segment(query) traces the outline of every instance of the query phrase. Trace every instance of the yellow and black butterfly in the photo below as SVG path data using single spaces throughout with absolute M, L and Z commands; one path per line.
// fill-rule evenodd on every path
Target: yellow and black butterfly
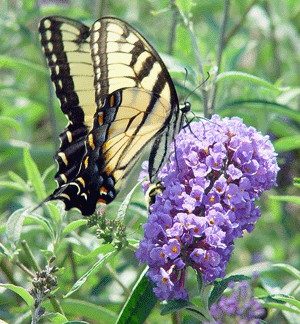
M 58 170 L 55 177 L 59 186 L 48 198 L 48 200 L 59 199 L 64 202 L 67 210 L 74 207 L 78 208 L 84 216 L 94 213 L 97 203 L 108 204 L 115 198 L 121 183 L 140 156 L 143 148 L 152 140 L 154 141 L 149 158 L 149 170 L 150 180 L 154 179 L 165 158 L 170 141 L 181 126 L 183 120 L 175 88 L 166 67 L 155 49 L 132 27 L 120 19 L 109 17 L 104 17 L 96 21 L 90 28 L 79 22 L 64 17 L 52 16 L 41 19 L 39 28 L 41 42 L 51 73 L 51 77 L 56 89 L 56 94 L 60 102 L 62 110 L 70 122 L 60 136 L 61 145 L 55 157 L 58 163 Z M 160 148 L 164 153 L 162 157 L 156 159 L 156 153 Z

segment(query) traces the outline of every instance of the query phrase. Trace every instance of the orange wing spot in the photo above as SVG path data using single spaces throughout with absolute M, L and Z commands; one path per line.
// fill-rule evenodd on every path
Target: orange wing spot
M 107 194 L 108 190 L 106 187 L 102 186 L 100 188 L 100 195 L 106 195 Z
M 88 164 L 89 156 L 85 156 L 87 157 L 85 158 L 83 163 L 84 163 L 85 170 L 88 166 Z
M 94 143 L 93 136 L 94 135 L 90 134 L 88 136 L 88 141 L 89 145 L 92 149 L 93 151 L 95 148 L 95 144 Z
M 81 177 L 77 178 L 77 180 L 81 183 L 84 188 L 85 186 L 85 182 L 83 178 Z
M 98 121 L 99 125 L 103 125 L 103 112 L 99 112 L 101 113 L 98 113 Z
M 114 107 L 115 103 L 115 96 L 113 95 L 111 95 L 109 101 L 109 103 L 110 107 Z
M 105 199 L 101 198 L 99 198 L 97 202 L 100 203 L 105 204 L 106 206 L 106 202 Z

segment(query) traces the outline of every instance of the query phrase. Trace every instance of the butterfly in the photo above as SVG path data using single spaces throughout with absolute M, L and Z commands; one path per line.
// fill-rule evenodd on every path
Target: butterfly
M 156 51 L 140 33 L 127 23 L 119 19 L 111 17 L 104 17 L 96 21 L 91 28 L 75 20 L 57 16 L 42 18 L 39 27 L 41 42 L 62 111 L 68 119 L 68 125 L 60 135 L 61 145 L 55 156 L 58 166 L 55 178 L 59 186 L 46 200 L 60 199 L 65 203 L 65 209 L 78 208 L 83 215 L 91 215 L 95 210 L 97 203 L 105 205 L 113 201 L 120 189 L 122 182 L 127 176 L 148 143 L 152 144 L 149 159 L 149 179 L 154 180 L 166 157 L 169 144 L 183 124 L 183 113 L 189 109 L 188 102 L 181 112 L 174 85 L 165 65 Z M 160 156 L 156 152 L 163 152 Z

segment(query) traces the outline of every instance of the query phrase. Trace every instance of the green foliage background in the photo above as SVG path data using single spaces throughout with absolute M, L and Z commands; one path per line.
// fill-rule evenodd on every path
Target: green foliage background
M 66 214 L 60 204 L 52 203 L 34 213 L 24 213 L 24 209 L 35 206 L 55 189 L 53 156 L 58 144 L 58 135 L 65 125 L 65 119 L 59 108 L 41 50 L 38 37 L 38 23 L 41 18 L 48 15 L 60 15 L 80 20 L 89 25 L 104 14 L 122 18 L 136 27 L 161 54 L 170 71 L 182 102 L 187 95 L 203 80 L 198 68 L 189 32 L 166 0 L 118 1 L 99 0 L 89 1 L 12 1 L 0 2 L 0 249 L 0 282 L 13 285 L 0 288 L 0 318 L 10 323 L 30 323 L 32 300 L 24 290 L 12 287 L 31 288 L 30 276 L 19 268 L 25 266 L 34 272 L 34 266 L 26 256 L 24 241 L 29 246 L 38 265 L 43 268 L 52 255 L 56 255 L 58 290 L 54 293 L 60 303 L 66 317 L 61 316 L 47 299 L 43 304 L 47 314 L 53 313 L 45 322 L 63 323 L 67 320 L 85 320 L 91 323 L 114 323 L 135 282 L 144 269 L 136 261 L 133 251 L 142 235 L 142 225 L 147 219 L 147 209 L 140 187 L 136 188 L 126 209 L 125 222 L 131 246 L 116 254 L 111 244 L 101 245 L 93 228 L 86 228 L 86 222 L 77 211 L 72 211 Z M 186 16 L 190 16 L 201 55 L 204 71 L 210 73 L 210 78 L 202 87 L 209 92 L 217 81 L 218 89 L 215 104 L 215 112 L 223 116 L 240 116 L 248 124 L 271 136 L 276 149 L 281 170 L 278 179 L 278 187 L 261 198 L 262 216 L 253 232 L 238 240 L 227 271 L 251 275 L 254 270 L 261 273 L 258 295 L 284 293 L 299 297 L 299 276 L 289 274 L 281 268 L 272 268 L 271 264 L 284 263 L 300 269 L 299 198 L 299 180 L 293 185 L 293 178 L 299 176 L 300 120 L 300 4 L 298 0 L 231 1 L 220 73 L 216 78 L 215 70 L 224 6 L 224 1 L 182 1 L 175 1 Z M 280 312 L 276 307 L 270 309 L 267 321 L 279 323 L 295 323 L 300 321 L 295 312 Z M 160 315 L 161 304 L 157 303 L 147 323 L 174 322 L 174 315 Z M 189 97 L 194 112 L 200 116 L 203 112 L 202 92 L 198 89 Z M 69 293 L 76 281 L 94 266 L 94 270 L 70 297 L 61 298 Z M 122 201 L 119 197 L 107 211 L 108 217 L 115 218 Z M 195 278 L 191 272 L 189 284 L 191 295 L 196 297 Z M 189 314 L 183 312 L 182 319 L 184 323 L 197 323 Z M 127 184 L 124 189 L 126 195 L 136 182 Z M 189 73 L 185 83 L 185 67 Z M 107 258 L 105 265 L 102 258 Z

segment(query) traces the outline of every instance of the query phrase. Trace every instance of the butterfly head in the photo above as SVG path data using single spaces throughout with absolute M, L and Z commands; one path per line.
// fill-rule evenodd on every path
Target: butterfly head
M 181 112 L 184 114 L 188 113 L 191 109 L 191 105 L 189 101 L 184 101 L 184 102 L 180 107 Z

